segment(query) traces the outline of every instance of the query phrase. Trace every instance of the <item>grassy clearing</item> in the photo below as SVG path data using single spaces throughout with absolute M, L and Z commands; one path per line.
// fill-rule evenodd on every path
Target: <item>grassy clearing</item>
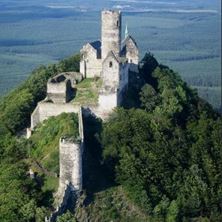
M 83 105 L 88 104 L 97 104 L 98 100 L 99 88 L 100 90 L 101 84 L 101 80 L 99 79 L 94 79 L 88 78 L 90 79 L 85 79 L 80 83 L 76 86 L 77 90 L 76 95 L 73 101 L 74 104 L 79 104 Z

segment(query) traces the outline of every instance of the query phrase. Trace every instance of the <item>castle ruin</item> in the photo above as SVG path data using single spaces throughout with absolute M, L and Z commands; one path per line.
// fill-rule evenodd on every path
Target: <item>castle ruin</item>
M 139 53 L 137 45 L 134 39 L 130 35 L 126 35 L 123 42 L 121 37 L 122 27 L 122 16 L 120 11 L 106 10 L 102 11 L 101 20 L 102 25 L 101 30 L 101 42 L 100 40 L 89 43 L 83 46 L 81 50 L 80 73 L 82 73 L 85 78 L 100 77 L 102 80 L 102 85 L 99 96 L 99 100 L 98 104 L 100 108 L 104 111 L 109 112 L 114 108 L 122 104 L 123 95 L 128 85 L 128 81 L 129 71 L 136 71 L 138 66 L 139 58 Z
M 58 208 L 62 209 L 65 205 L 67 200 L 67 195 L 73 192 L 79 193 L 82 188 L 82 158 L 84 147 L 84 137 L 82 109 L 87 110 L 87 112 L 103 119 L 103 120 L 112 112 L 114 108 L 121 105 L 128 86 L 129 76 L 129 72 L 138 72 L 139 52 L 136 41 L 126 32 L 123 42 L 121 37 L 122 27 L 122 15 L 120 11 L 104 10 L 101 15 L 101 39 L 84 45 L 81 50 L 80 73 L 73 72 L 61 73 L 50 79 L 47 84 L 47 96 L 43 101 L 39 102 L 31 117 L 31 129 L 27 129 L 27 137 L 31 137 L 31 131 L 33 131 L 37 125 L 52 116 L 56 116 L 64 112 L 69 113 L 78 113 L 79 119 L 79 140 L 71 138 L 61 138 L 59 142 L 60 146 L 59 155 L 60 153 L 60 164 L 59 187 L 57 195 L 58 199 Z M 102 83 L 101 87 L 98 93 L 98 101 L 94 106 L 90 105 L 75 104 L 71 101 L 75 99 L 75 92 L 77 84 L 86 78 L 96 78 L 100 78 Z M 59 210 L 52 217 L 58 214 Z

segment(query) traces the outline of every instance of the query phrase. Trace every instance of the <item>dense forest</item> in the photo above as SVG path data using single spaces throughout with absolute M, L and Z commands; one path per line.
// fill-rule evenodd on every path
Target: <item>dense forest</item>
M 147 54 L 143 60 L 140 75 L 142 89 L 135 98 L 141 99 L 134 104 L 139 104 L 140 108 L 126 110 L 121 108 L 116 111 L 104 125 L 102 133 L 103 153 L 104 161 L 117 183 L 122 185 L 131 199 L 147 213 L 160 221 L 180 221 L 186 218 L 193 218 L 198 217 L 207 218 L 211 221 L 219 221 L 222 219 L 221 214 L 222 182 L 221 178 L 222 156 L 221 157 L 222 141 L 221 137 L 222 129 L 222 119 L 206 102 L 198 98 L 197 93 L 191 89 L 182 81 L 178 75 L 168 68 L 158 64 L 154 58 Z M 131 90 L 136 93 L 136 86 Z
M 84 119 L 86 145 L 84 163 L 84 190 L 76 209 L 59 217 L 57 221 L 157 221 L 222 221 L 222 117 L 206 102 L 198 97 L 197 92 L 189 87 L 173 70 L 159 63 L 149 52 L 140 63 L 138 74 L 130 73 L 129 86 L 123 107 L 116 109 L 105 122 L 95 118 L 89 117 Z M 0 221 L 44 221 L 44 217 L 53 209 L 53 194 L 56 190 L 58 185 L 58 139 L 63 135 L 77 136 L 77 117 L 73 114 L 65 114 L 51 118 L 38 126 L 30 140 L 23 139 L 20 135 L 21 130 L 30 125 L 30 115 L 38 102 L 46 96 L 46 82 L 51 76 L 63 71 L 78 71 L 79 56 L 74 56 L 55 65 L 43 66 L 34 71 L 26 82 L 2 99 L 0 105 Z M 38 179 L 33 180 L 29 177 L 28 172 L 30 165 L 34 169 Z

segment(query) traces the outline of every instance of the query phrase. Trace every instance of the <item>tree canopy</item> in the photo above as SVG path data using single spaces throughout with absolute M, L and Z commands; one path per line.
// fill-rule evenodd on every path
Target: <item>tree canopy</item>
M 220 115 L 214 111 L 210 105 L 200 99 L 195 91 L 189 88 L 181 79 L 178 75 L 167 67 L 158 64 L 154 70 L 147 69 L 149 63 L 153 64 L 153 59 L 148 58 L 153 55 L 146 55 L 143 60 L 142 66 L 140 70 L 140 76 L 144 77 L 144 84 L 140 93 L 141 107 L 137 109 L 131 109 L 127 110 L 119 108 L 113 113 L 108 121 L 104 123 L 102 135 L 103 153 L 105 164 L 115 179 L 116 183 L 122 185 L 130 198 L 146 212 L 154 218 L 169 221 L 179 221 L 191 218 L 203 217 L 207 220 L 214 221 L 220 221 L 222 218 L 221 214 L 222 188 L 221 172 L 222 162 L 222 140 L 221 136 L 222 130 L 222 119 Z

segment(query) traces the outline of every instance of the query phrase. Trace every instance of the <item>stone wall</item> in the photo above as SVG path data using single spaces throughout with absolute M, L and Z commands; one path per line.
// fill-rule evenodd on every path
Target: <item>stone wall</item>
M 78 198 L 79 194 L 82 189 L 82 166 L 84 147 L 84 131 L 83 120 L 82 107 L 80 107 L 78 113 L 79 134 L 79 138 L 68 138 L 64 137 L 60 139 L 59 144 L 59 163 L 60 167 L 59 186 L 56 196 L 57 209 L 50 217 L 49 221 L 55 221 L 57 216 L 63 213 L 67 208 L 69 199 L 73 199 Z
M 79 108 L 78 116 L 79 130 L 79 135 L 82 143 L 84 144 L 84 131 L 83 118 L 83 114 L 82 107 Z
M 134 64 L 138 64 L 139 62 L 139 51 L 137 47 L 135 42 L 134 41 L 130 36 L 126 42 L 126 57 L 128 60 L 128 62 Z
M 72 89 L 70 80 L 65 79 L 67 80 L 63 81 L 65 82 L 53 83 L 49 81 L 47 84 L 47 98 L 55 103 L 65 103 L 69 101 L 71 99 Z
M 117 105 L 117 93 L 115 92 L 111 93 L 100 93 L 99 97 L 99 101 L 97 105 L 85 105 L 83 110 L 84 112 L 84 116 L 87 116 L 92 115 L 102 119 L 102 120 L 106 120 L 109 116 L 110 114 Z
M 117 93 L 115 92 L 113 93 L 108 93 L 110 94 L 102 93 L 99 95 L 99 105 L 98 110 L 105 111 L 105 112 L 110 111 L 112 111 L 116 106 L 117 108 Z
M 81 54 L 82 57 L 80 63 L 80 73 L 82 73 L 85 78 L 87 78 L 100 77 L 102 68 L 102 60 L 98 58 L 96 49 L 94 49 L 89 43 L 82 47 Z
M 61 138 L 60 141 L 59 145 L 60 168 L 59 189 L 58 193 L 63 196 L 63 194 L 67 186 L 71 186 L 69 187 L 74 191 L 78 191 L 82 189 L 82 150 L 81 141 L 75 140 L 72 138 Z
M 122 65 L 121 64 L 120 75 L 120 80 L 119 87 L 119 91 L 121 91 L 128 85 L 129 73 L 130 64 L 126 63 Z
M 110 52 L 108 57 L 104 60 L 102 67 L 102 79 L 103 89 L 115 89 L 118 87 L 119 83 L 120 65 L 119 63 L 113 54 Z
M 102 56 L 102 60 L 104 60 L 110 51 L 113 51 L 118 57 L 120 53 L 121 41 L 121 12 L 117 11 L 107 10 L 103 11 L 102 12 Z
M 45 217 L 45 222 L 55 222 L 58 216 L 61 215 L 67 210 L 71 198 L 71 202 L 75 202 L 75 198 L 76 200 L 77 198 L 76 194 L 71 189 L 68 185 L 64 188 L 64 192 L 62 196 L 61 194 L 61 199 L 57 206 L 56 210 L 49 216 L 51 217 Z
M 73 192 L 78 192 L 82 190 L 82 157 L 84 149 L 84 133 L 83 122 L 82 109 L 80 106 L 78 114 L 79 133 L 79 137 L 77 138 L 68 138 L 64 137 L 60 139 L 59 146 L 60 167 L 59 188 L 58 194 L 63 196 L 67 186 L 69 186 Z
M 62 93 L 66 92 L 66 84 L 65 80 L 64 82 L 57 83 L 53 83 L 49 81 L 48 80 L 47 87 L 47 93 L 58 94 L 58 93 Z
M 62 113 L 78 113 L 79 107 L 70 103 L 62 104 L 56 104 L 51 102 L 43 101 L 41 102 L 39 102 L 36 108 L 32 114 L 31 117 L 31 129 L 35 129 L 34 128 L 37 124 L 42 122 L 52 116 L 57 116 L 61 114 Z

